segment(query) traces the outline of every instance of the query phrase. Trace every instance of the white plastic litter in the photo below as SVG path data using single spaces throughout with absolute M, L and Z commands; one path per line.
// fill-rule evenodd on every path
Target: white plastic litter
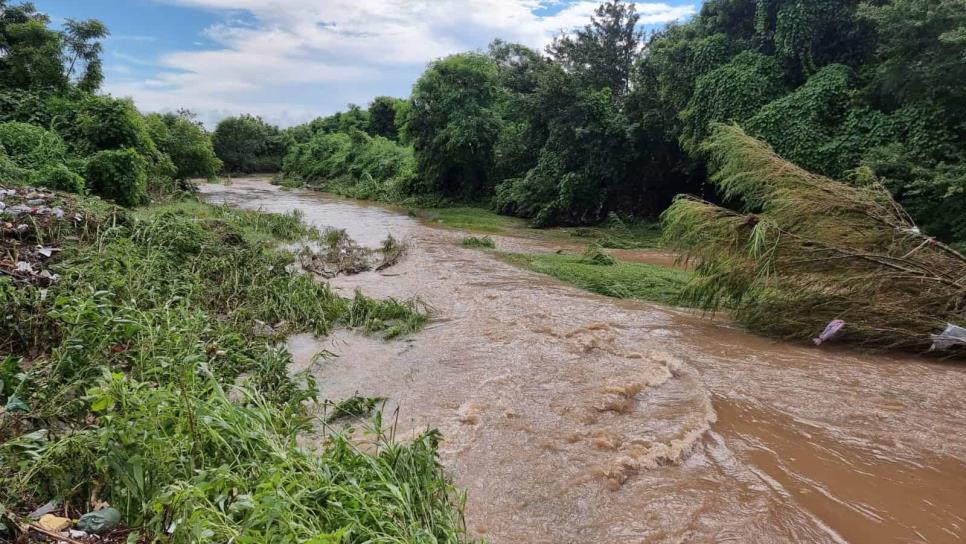
M 947 326 L 943 332 L 937 335 L 932 335 L 933 343 L 929 351 L 942 350 L 946 350 L 953 346 L 958 345 L 966 346 L 966 328 L 947 323 Z
M 813 341 L 816 345 L 820 345 L 824 342 L 829 340 L 837 334 L 845 325 L 845 321 L 836 319 L 829 322 L 823 331 L 818 337 L 813 339 Z

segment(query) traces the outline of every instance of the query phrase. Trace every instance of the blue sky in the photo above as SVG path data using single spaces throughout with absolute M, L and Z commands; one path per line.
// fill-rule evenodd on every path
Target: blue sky
M 252 112 L 285 127 L 344 109 L 347 103 L 365 104 L 376 95 L 408 96 L 413 83 L 430 60 L 461 51 L 483 48 L 496 37 L 541 48 L 558 32 L 585 24 L 597 0 L 34 0 L 35 5 L 57 24 L 68 18 L 98 18 L 108 25 L 113 35 L 105 42 L 105 91 L 117 96 L 131 96 L 143 111 L 170 111 L 184 106 L 198 113 L 208 126 L 229 115 Z M 659 27 L 670 21 L 685 19 L 698 10 L 700 0 L 668 0 L 658 3 L 637 3 L 647 29 Z

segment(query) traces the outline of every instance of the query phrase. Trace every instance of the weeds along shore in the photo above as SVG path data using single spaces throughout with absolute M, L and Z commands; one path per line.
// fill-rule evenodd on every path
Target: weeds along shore
M 293 265 L 297 258 L 279 245 L 322 236 L 294 215 L 264 214 L 199 203 L 191 197 L 130 211 L 100 200 L 12 185 L 4 195 L 8 205 L 31 196 L 56 213 L 26 214 L 4 227 L 1 282 L 0 385 L 6 404 L 0 415 L 0 521 L 9 534 L 27 530 L 26 513 L 54 499 L 75 519 L 96 504 L 109 503 L 123 514 L 121 535 L 135 531 L 134 542 L 164 536 L 175 542 L 426 542 L 463 541 L 462 497 L 446 482 L 436 458 L 437 437 L 432 431 L 403 446 L 383 440 L 377 454 L 362 454 L 344 437 L 330 429 L 318 452 L 300 447 L 296 437 L 325 427 L 308 416 L 307 406 L 317 401 L 314 383 L 288 374 L 290 358 L 281 341 L 290 333 L 309 332 L 322 335 L 342 326 L 374 335 L 393 336 L 416 330 L 427 320 L 415 301 L 373 300 L 360 293 L 345 299 Z M 373 433 L 384 436 L 377 416 Z

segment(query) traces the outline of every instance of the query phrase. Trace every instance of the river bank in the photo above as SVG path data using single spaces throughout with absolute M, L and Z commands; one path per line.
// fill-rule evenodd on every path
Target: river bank
M 329 285 L 346 294 L 360 287 L 374 297 L 417 295 L 434 309 L 432 323 L 408 341 L 387 343 L 343 333 L 320 341 L 306 335 L 289 339 L 298 369 L 311 369 L 325 398 L 340 399 L 357 393 L 386 399 L 404 429 L 438 428 L 442 432 L 441 457 L 449 475 L 468 492 L 467 519 L 470 530 L 495 542 L 737 541 L 742 542 L 954 542 L 962 538 L 964 522 L 956 498 L 966 496 L 966 440 L 959 431 L 966 422 L 966 407 L 959 393 L 966 384 L 966 369 L 903 356 L 877 356 L 783 344 L 744 333 L 727 323 L 656 305 L 597 296 L 513 266 L 483 252 L 462 247 L 463 231 L 442 229 L 381 207 L 303 190 L 282 191 L 264 182 L 249 180 L 231 186 L 204 186 L 205 198 L 250 209 L 301 210 L 309 223 L 344 228 L 360 243 L 372 246 L 389 232 L 410 242 L 409 255 L 388 274 L 373 272 L 333 279 Z M 551 239 L 493 235 L 497 251 L 554 253 L 561 245 Z M 312 362 L 321 349 L 339 355 L 334 359 Z

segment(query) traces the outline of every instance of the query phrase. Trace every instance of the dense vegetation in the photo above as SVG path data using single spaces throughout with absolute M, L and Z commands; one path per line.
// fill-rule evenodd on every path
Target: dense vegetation
M 857 171 L 878 177 L 925 231 L 946 241 L 966 241 L 966 98 L 961 81 L 966 78 L 966 11 L 961 0 L 823 0 L 807 3 L 794 0 L 708 0 L 697 16 L 645 38 L 638 30 L 639 17 L 632 4 L 611 0 L 600 6 L 589 26 L 558 38 L 543 52 L 496 40 L 487 51 L 458 54 L 433 62 L 414 86 L 410 100 L 376 99 L 367 111 L 356 107 L 287 131 L 291 144 L 283 169 L 284 175 L 362 196 L 398 200 L 415 197 L 484 202 L 503 213 L 524 217 L 539 225 L 596 223 L 612 213 L 656 218 L 679 193 L 692 194 L 715 202 L 721 198 L 706 181 L 707 157 L 701 147 L 715 122 L 734 122 L 771 145 L 782 156 L 811 171 L 840 180 L 852 179 Z
M 193 177 L 214 177 L 221 165 L 202 126 L 194 121 L 190 113 L 143 116 L 130 101 L 94 94 L 101 82 L 100 40 L 109 34 L 99 21 L 68 21 L 62 31 L 50 29 L 48 18 L 28 3 L 11 5 L 5 0 L 0 1 L 0 86 L 0 169 L 5 181 L 26 182 L 79 193 L 90 192 L 128 206 L 145 204 L 151 195 L 170 194 L 185 186 L 177 182 Z
M 436 458 L 437 435 L 430 431 L 404 446 L 387 442 L 378 414 L 371 424 L 376 450 L 367 453 L 310 413 L 317 400 L 313 381 L 290 375 L 284 337 L 297 331 L 324 334 L 339 326 L 386 337 L 412 332 L 427 320 L 415 302 L 338 296 L 298 268 L 298 256 L 278 248 L 297 241 L 320 242 L 324 234 L 304 225 L 298 215 L 271 215 L 200 204 L 191 193 L 190 177 L 213 178 L 223 166 L 238 172 L 280 168 L 283 134 L 257 119 L 242 116 L 212 140 L 190 112 L 142 115 L 131 102 L 96 93 L 101 80 L 100 41 L 108 32 L 98 21 L 69 21 L 58 31 L 33 6 L 0 0 L 0 483 L 0 541 L 37 538 L 36 520 L 26 514 L 47 502 L 71 519 L 108 504 L 119 511 L 124 526 L 103 541 L 240 542 L 457 542 L 465 540 L 458 495 L 446 481 Z M 223 153 L 242 134 L 253 134 L 257 144 L 236 155 Z M 371 129 L 395 138 L 394 116 L 383 112 Z M 386 239 L 385 260 L 402 251 Z M 319 446 L 310 447 L 306 438 L 314 432 Z

